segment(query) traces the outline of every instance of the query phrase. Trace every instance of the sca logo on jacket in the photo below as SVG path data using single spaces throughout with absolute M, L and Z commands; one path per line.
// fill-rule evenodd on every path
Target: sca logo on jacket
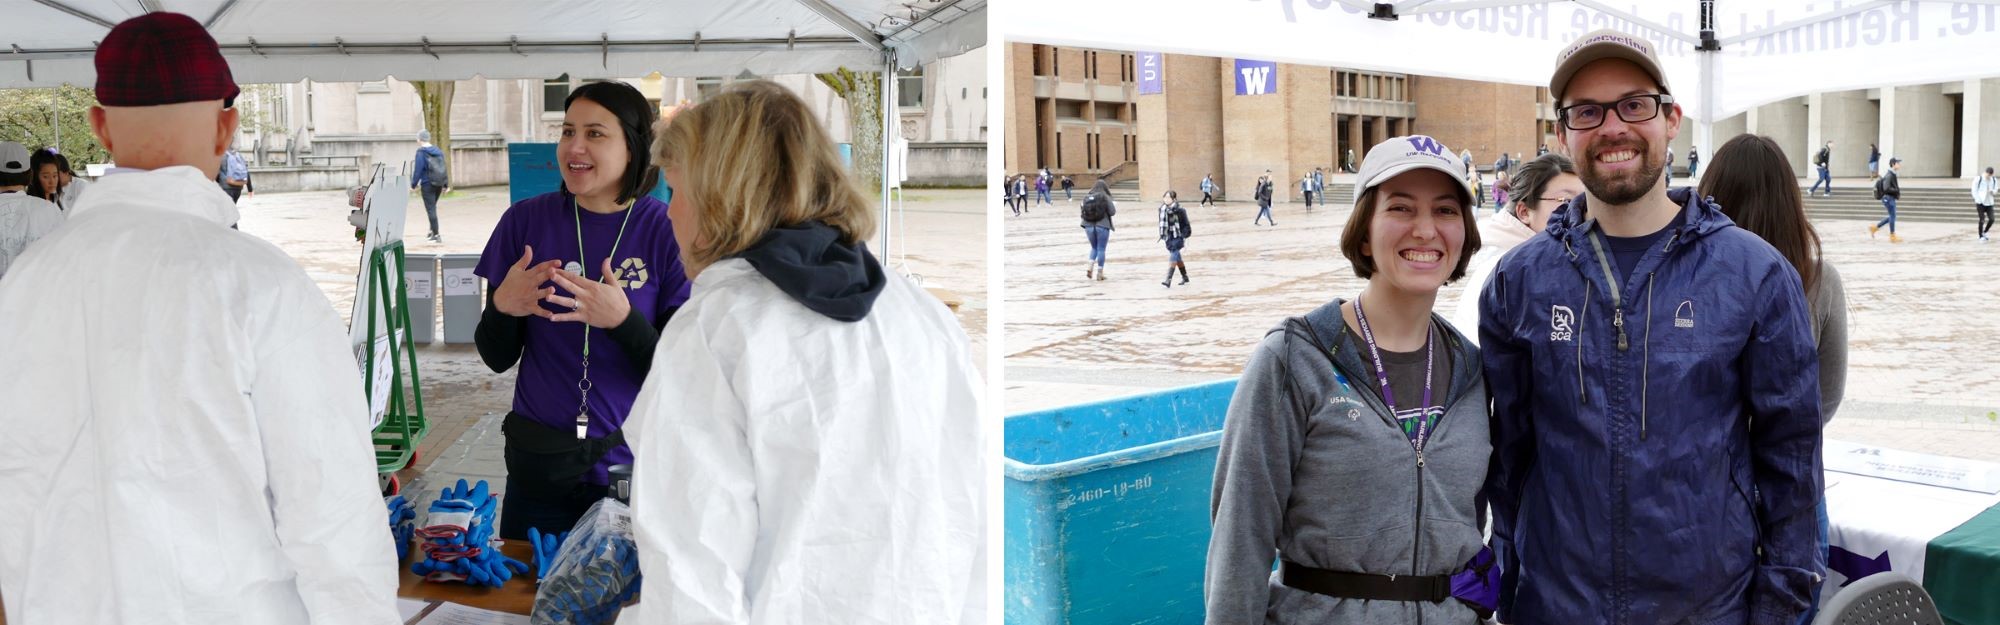
M 1570 308 L 1560 305 L 1553 305 L 1551 313 L 1551 322 L 1552 330 L 1549 337 L 1552 342 L 1569 342 L 1573 340 L 1573 329 L 1575 317 L 1573 312 Z

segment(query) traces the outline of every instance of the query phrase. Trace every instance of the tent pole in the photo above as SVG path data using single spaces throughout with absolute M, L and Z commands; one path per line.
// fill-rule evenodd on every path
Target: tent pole
M 892 94 L 895 83 L 895 48 L 885 48 L 882 87 L 879 91 L 882 99 L 881 104 L 882 127 L 880 173 L 880 193 L 881 219 L 878 225 L 882 233 L 882 258 L 886 260 L 891 249 L 890 178 L 889 174 L 891 138 L 895 128 L 893 121 L 895 112 Z
M 1712 155 L 1715 146 L 1713 133 L 1717 115 L 1716 100 L 1717 87 L 1716 62 L 1722 46 L 1715 36 L 1714 25 L 1714 0 L 1699 0 L 1697 14 L 1699 43 L 1696 48 L 1699 69 L 1700 101 L 1702 112 L 1695 129 L 1694 143 L 1697 153 Z

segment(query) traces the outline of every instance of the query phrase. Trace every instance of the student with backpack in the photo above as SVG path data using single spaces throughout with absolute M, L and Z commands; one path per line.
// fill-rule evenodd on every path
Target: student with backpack
M 1191 235 L 1191 226 L 1186 211 L 1178 204 L 1176 191 L 1168 190 L 1163 195 L 1159 211 L 1159 240 L 1163 241 L 1168 252 L 1169 264 L 1166 278 L 1162 283 L 1163 287 L 1171 288 L 1173 275 L 1177 268 L 1180 272 L 1182 285 L 1187 284 L 1188 278 L 1181 254 L 1185 239 Z
M 1253 226 L 1258 224 L 1262 220 L 1269 219 L 1271 225 L 1275 226 L 1275 220 L 1271 212 L 1271 206 L 1274 183 L 1270 175 L 1270 171 L 1266 170 L 1265 174 L 1257 181 L 1254 193 L 1254 197 L 1259 207 L 1259 213 L 1253 220 Z
M 1984 244 L 1989 240 L 1987 234 L 1994 222 L 1994 206 L 1995 198 L 2000 195 L 2000 179 L 1995 178 L 1995 171 L 1993 167 L 1986 167 L 1983 176 L 1976 180 L 1972 190 L 1977 217 L 1977 239 Z
M 1104 280 L 1104 272 L 1105 252 L 1111 231 L 1115 229 L 1112 218 L 1116 213 L 1116 208 L 1109 192 L 1107 183 L 1100 178 L 1093 185 L 1081 207 L 1081 227 L 1085 230 L 1091 249 L 1086 272 L 1087 279 Z
M 1830 197 L 1831 193 L 1830 164 L 1830 154 L 1832 142 L 1828 141 L 1813 159 L 1818 173 L 1818 179 L 1808 191 L 1808 198 L 1824 184 L 1826 188 L 1825 195 Z
M 429 218 L 429 230 L 428 241 L 441 242 L 437 212 L 437 203 L 440 196 L 450 185 L 448 169 L 444 155 L 441 149 L 431 143 L 431 133 L 427 130 L 421 130 L 418 136 L 420 147 L 416 150 L 414 171 L 412 178 L 412 189 L 420 189 L 420 193 Z
M 1887 217 L 1869 228 L 1869 233 L 1872 239 L 1878 229 L 1885 224 L 1889 227 L 1891 243 L 1898 243 L 1902 241 L 1896 233 L 1896 210 L 1900 195 L 1900 186 L 1898 180 L 1898 170 L 1902 160 L 1898 158 L 1891 158 L 1886 172 L 1874 184 L 1874 197 L 1884 205 L 1887 212 Z

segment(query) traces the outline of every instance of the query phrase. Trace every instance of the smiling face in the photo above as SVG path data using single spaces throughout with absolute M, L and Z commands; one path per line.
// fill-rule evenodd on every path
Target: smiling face
M 565 186 L 573 194 L 588 198 L 600 198 L 607 201 L 616 198 L 631 157 L 624 134 L 617 118 L 612 112 L 596 102 L 580 97 L 571 103 L 566 111 L 557 153 Z
M 1603 125 L 1587 130 L 1569 130 L 1565 124 L 1558 124 L 1558 136 L 1575 160 L 1581 179 L 1595 199 L 1611 205 L 1629 205 L 1664 185 L 1665 152 L 1655 147 L 1665 145 L 1677 136 L 1680 119 L 1679 105 L 1666 106 L 1652 119 L 1640 122 L 1627 122 L 1611 109 L 1614 103 L 1631 96 L 1660 93 L 1657 83 L 1637 65 L 1621 59 L 1611 59 L 1590 64 L 1576 73 L 1570 82 L 1561 104 L 1595 103 L 1605 105 Z
M 1370 280 L 1410 294 L 1433 294 L 1450 278 L 1462 255 L 1467 228 L 1458 183 L 1442 172 L 1427 168 L 1420 168 L 1396 176 L 1376 187 L 1376 209 L 1368 227 L 1368 239 L 1361 252 L 1372 259 L 1376 270 Z

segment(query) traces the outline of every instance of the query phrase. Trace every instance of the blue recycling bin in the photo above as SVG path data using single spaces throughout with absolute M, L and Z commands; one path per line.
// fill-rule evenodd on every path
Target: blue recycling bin
M 1009 625 L 1200 623 L 1203 616 L 1203 575 L 1210 530 L 1210 494 L 1223 421 L 1237 380 L 1228 380 L 1013 416 L 1004 425 L 1005 485 L 1004 616 Z

